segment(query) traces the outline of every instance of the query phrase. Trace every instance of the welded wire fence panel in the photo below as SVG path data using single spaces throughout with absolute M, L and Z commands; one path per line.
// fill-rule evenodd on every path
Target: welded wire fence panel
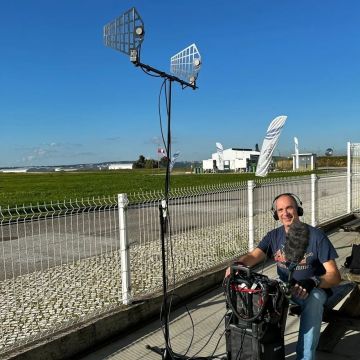
M 122 288 L 120 256 L 119 216 L 117 198 L 105 198 L 0 210 L 0 355 L 23 344 L 55 333 L 72 325 L 81 323 L 122 305 Z M 252 195 L 255 246 L 266 233 L 281 224 L 274 220 L 271 209 L 274 198 L 281 193 L 293 193 L 301 199 L 304 212 L 303 221 L 310 223 L 313 179 L 309 176 L 257 181 L 253 189 L 248 189 L 248 183 L 241 183 L 171 190 L 166 214 L 167 226 L 164 236 L 168 282 L 171 286 L 231 260 L 248 251 L 249 245 L 249 194 Z M 127 242 L 130 253 L 131 295 L 133 299 L 150 296 L 162 287 L 162 247 L 160 219 L 164 214 L 160 210 L 164 194 L 160 192 L 128 194 L 129 203 L 125 206 Z M 346 176 L 324 176 L 316 179 L 315 204 L 318 215 L 317 223 L 325 222 L 346 212 Z M 359 184 L 354 170 L 352 174 L 352 189 L 359 194 Z M 358 200 L 354 200 L 353 206 L 358 206 Z
M 254 190 L 254 213 L 255 243 L 257 244 L 267 232 L 282 224 L 273 218 L 272 208 L 274 199 L 279 195 L 285 193 L 291 193 L 297 196 L 301 200 L 304 211 L 303 221 L 308 222 L 310 221 L 310 216 L 311 205 L 310 192 L 311 186 L 310 177 L 305 176 L 288 179 L 277 179 L 267 180 L 256 183 L 256 186 Z
M 227 260 L 235 257 L 247 251 L 248 247 L 247 192 L 247 183 L 240 183 L 231 185 L 180 189 L 172 191 L 169 197 L 169 203 L 167 215 L 168 225 L 164 240 L 166 247 L 166 254 L 169 284 L 173 284 L 213 267 Z M 147 200 L 152 194 L 143 194 L 145 207 L 138 204 L 130 204 L 128 208 L 128 220 L 137 217 L 131 224 L 139 224 L 128 229 L 131 245 L 132 272 L 133 280 L 133 294 L 135 298 L 145 294 L 150 290 L 155 291 L 162 287 L 160 213 L 159 208 L 162 198 Z M 140 277 L 136 275 L 139 262 L 146 273 L 153 275 L 145 278 L 141 272 Z M 156 221 L 150 228 L 148 223 Z
M 74 324 L 80 323 L 121 304 L 121 295 L 117 206 L 114 198 L 105 198 L 28 207 L 0 210 L 0 251 L 1 255 L 0 288 L 0 354 L 53 333 Z
M 351 161 L 350 160 L 351 177 L 351 193 L 352 197 L 351 201 L 352 207 L 352 211 L 360 212 L 360 143 L 351 143 L 350 146 L 350 155 Z
M 326 222 L 346 214 L 347 212 L 347 178 L 346 174 L 342 175 L 325 175 L 327 176 L 322 175 L 318 176 L 317 185 L 316 205 L 317 211 L 317 222 L 320 223 Z
M 132 297 L 140 295 L 144 296 L 148 295 L 161 286 L 161 275 L 162 271 L 160 234 L 160 208 L 163 195 L 161 192 L 153 192 L 149 193 L 143 193 L 133 194 L 129 196 L 130 203 L 127 209 L 127 228 L 128 240 L 130 248 L 130 266 Z
M 248 195 L 247 182 L 230 185 L 192 188 L 174 190 L 170 195 L 167 216 L 169 220 L 167 232 L 164 236 L 168 282 L 172 284 L 185 279 L 240 255 L 248 251 L 249 232 Z M 130 202 L 128 209 L 128 231 L 131 248 L 131 269 L 134 298 L 146 296 L 162 287 L 160 214 L 159 209 L 164 195 L 160 193 L 137 194 Z M 253 189 L 253 210 L 255 246 L 266 233 L 281 224 L 273 218 L 272 206 L 275 197 L 283 193 L 291 193 L 298 197 L 299 203 L 304 209 L 303 221 L 310 223 L 312 214 L 311 199 L 312 184 L 310 175 L 290 178 L 259 181 Z M 327 192 L 334 195 L 322 199 L 324 205 L 317 205 L 318 212 L 327 209 L 317 223 L 324 222 L 329 219 L 344 214 L 346 203 L 343 193 L 335 190 L 343 187 L 347 176 L 323 176 L 314 187 L 318 190 L 316 197 L 327 187 L 332 188 Z
M 351 210 L 359 214 L 360 210 L 360 172 L 356 172 L 358 173 L 352 175 L 351 189 L 352 193 L 352 206 Z

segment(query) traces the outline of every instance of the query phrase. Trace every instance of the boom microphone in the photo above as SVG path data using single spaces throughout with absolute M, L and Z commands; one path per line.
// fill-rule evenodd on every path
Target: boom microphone
M 297 265 L 303 258 L 309 243 L 309 230 L 308 225 L 304 223 L 299 221 L 294 221 L 290 226 L 288 231 L 286 235 L 285 248 L 284 246 L 285 257 L 288 262 L 293 263 Z

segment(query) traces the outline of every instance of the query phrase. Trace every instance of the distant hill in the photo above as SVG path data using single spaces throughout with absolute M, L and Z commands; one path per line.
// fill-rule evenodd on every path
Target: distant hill
M 96 163 L 80 164 L 64 165 L 42 166 L 35 166 L 13 167 L 6 167 L 0 168 L 0 172 L 40 172 L 78 171 L 96 171 L 108 169 L 109 165 L 118 163 L 125 164 L 134 164 L 135 160 L 133 161 L 111 161 Z M 174 166 L 174 168 L 181 168 L 190 169 L 202 166 L 202 161 L 177 161 Z

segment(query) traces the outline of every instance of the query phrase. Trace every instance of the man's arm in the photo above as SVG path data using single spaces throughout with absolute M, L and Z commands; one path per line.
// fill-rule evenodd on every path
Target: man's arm
M 266 254 L 259 248 L 255 248 L 255 249 L 248 253 L 240 257 L 238 261 L 242 263 L 246 266 L 251 267 L 259 263 L 265 259 L 266 258 Z M 225 275 L 225 277 L 231 276 L 230 275 L 230 268 L 227 268 Z
M 341 277 L 335 261 L 334 260 L 330 260 L 322 264 L 327 272 L 325 274 L 319 277 L 320 282 L 317 287 L 324 288 L 330 288 L 339 284 L 341 280 Z M 304 279 L 306 280 L 301 280 L 296 283 L 292 289 L 292 295 L 301 299 L 305 299 L 308 297 L 309 293 L 312 289 L 314 287 L 315 283 L 313 285 L 310 279 Z M 305 284 L 310 280 L 311 284 L 307 283 L 307 285 Z M 308 285 L 310 285 L 310 288 L 306 287 Z
M 318 287 L 325 288 L 330 288 L 339 284 L 341 280 L 341 276 L 336 264 L 335 260 L 330 260 L 324 263 L 323 262 L 324 269 L 325 267 L 326 272 L 324 275 L 320 276 L 320 283 Z
M 248 253 L 244 255 L 239 258 L 239 262 L 243 263 L 245 266 L 252 267 L 265 259 L 266 255 L 260 248 L 255 248 L 255 249 Z

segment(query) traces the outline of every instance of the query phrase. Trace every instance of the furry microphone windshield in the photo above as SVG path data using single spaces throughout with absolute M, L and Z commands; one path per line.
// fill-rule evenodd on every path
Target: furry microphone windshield
M 288 231 L 286 238 L 284 250 L 286 259 L 289 262 L 298 264 L 303 258 L 306 250 L 309 243 L 309 229 L 306 224 L 299 221 L 296 221 L 291 224 Z

